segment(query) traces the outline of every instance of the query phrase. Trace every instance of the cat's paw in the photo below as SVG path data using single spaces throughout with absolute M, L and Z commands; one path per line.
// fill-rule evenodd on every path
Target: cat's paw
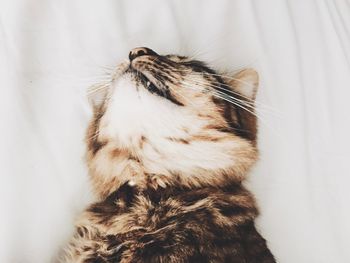
M 165 188 L 170 185 L 168 177 L 165 175 L 153 174 L 149 174 L 149 176 L 148 187 L 155 188 L 153 189 L 158 189 L 159 187 L 164 188 Z

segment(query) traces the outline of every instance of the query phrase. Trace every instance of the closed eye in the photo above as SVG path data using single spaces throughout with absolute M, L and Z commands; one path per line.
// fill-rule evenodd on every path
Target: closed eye
M 184 104 L 180 102 L 175 98 L 172 95 L 169 90 L 169 88 L 164 85 L 164 87 L 159 87 L 150 80 L 143 74 L 140 72 L 136 72 L 136 75 L 139 79 L 144 87 L 151 93 L 157 95 L 166 99 L 179 106 L 184 106 Z

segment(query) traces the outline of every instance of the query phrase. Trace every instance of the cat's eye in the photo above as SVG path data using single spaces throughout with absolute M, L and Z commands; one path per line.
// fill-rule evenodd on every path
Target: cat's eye
M 166 55 L 165 57 L 170 60 L 177 63 L 183 62 L 188 60 L 188 58 L 184 56 L 172 55 Z

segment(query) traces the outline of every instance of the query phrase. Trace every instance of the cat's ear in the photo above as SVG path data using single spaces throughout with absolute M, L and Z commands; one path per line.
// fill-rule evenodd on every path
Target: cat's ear
M 254 101 L 256 97 L 257 90 L 258 88 L 259 78 L 258 73 L 253 69 L 249 68 L 240 71 L 233 76 L 233 77 L 229 79 L 228 83 L 232 90 L 242 95 L 242 97 L 246 98 L 247 100 Z
M 238 96 L 244 107 L 237 107 L 231 108 L 231 117 L 232 121 L 236 124 L 237 132 L 243 137 L 250 140 L 254 145 L 256 144 L 257 128 L 257 118 L 255 112 L 254 103 L 256 96 L 258 85 L 259 80 L 258 75 L 256 71 L 252 69 L 244 69 L 233 76 L 229 79 L 228 84 L 233 92 L 237 93 Z

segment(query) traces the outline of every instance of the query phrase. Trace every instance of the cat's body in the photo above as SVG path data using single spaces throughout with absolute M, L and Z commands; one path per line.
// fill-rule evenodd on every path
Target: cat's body
M 253 196 L 240 184 L 257 158 L 256 143 L 256 121 L 252 106 L 257 82 L 257 74 L 251 70 L 245 70 L 226 80 L 200 62 L 177 56 L 161 56 L 146 48 L 137 48 L 130 53 L 129 61 L 121 64 L 101 103 L 94 104 L 95 114 L 87 133 L 87 159 L 92 182 L 98 201 L 90 206 L 77 221 L 77 230 L 68 248 L 64 262 L 92 263 L 165 262 L 179 263 L 192 262 L 215 262 L 270 263 L 275 261 L 264 240 L 255 229 L 254 220 L 258 213 Z

